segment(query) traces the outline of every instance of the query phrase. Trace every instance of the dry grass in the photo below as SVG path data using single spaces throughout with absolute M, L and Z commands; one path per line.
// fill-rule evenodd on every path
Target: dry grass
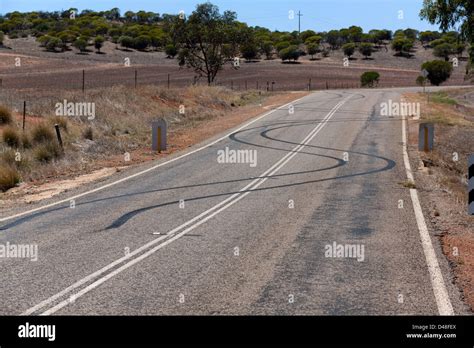
M 3 165 L 1 166 L 0 167 L 0 191 L 4 192 L 11 188 L 15 187 L 20 181 L 20 176 L 18 172 L 15 168 L 8 166 Z
M 94 168 L 94 163 L 140 149 L 148 151 L 151 143 L 151 121 L 164 117 L 168 124 L 168 132 L 172 135 L 225 115 L 240 106 L 260 102 L 266 95 L 256 91 L 237 92 L 221 87 L 194 86 L 180 89 L 168 89 L 160 87 L 149 86 L 132 89 L 122 86 L 91 90 L 84 94 L 74 91 L 43 91 L 25 92 L 21 95 L 7 90 L 0 90 L 0 103 L 10 106 L 13 111 L 13 120 L 19 126 L 22 121 L 22 101 L 27 99 L 28 115 L 24 134 L 18 127 L 19 141 L 23 145 L 19 150 L 23 159 L 28 160 L 28 165 L 12 164 L 20 171 L 22 179 L 29 182 L 59 176 L 64 177 L 65 173 L 75 174 L 87 172 Z M 64 101 L 83 103 L 95 103 L 95 119 L 89 119 L 83 116 L 57 116 L 55 105 Z M 59 124 L 65 152 L 60 151 L 54 131 L 54 124 Z M 5 160 L 0 158 L 1 165 L 6 164 Z M 180 108 L 184 107 L 184 113 L 180 113 Z
M 7 107 L 0 105 L 0 125 L 5 124 L 10 124 L 12 121 L 12 117 L 11 112 Z
M 10 147 L 14 148 L 18 148 L 20 145 L 21 139 L 20 141 L 20 136 L 15 128 L 11 127 L 6 127 L 3 131 L 2 135 L 3 137 L 3 142 Z

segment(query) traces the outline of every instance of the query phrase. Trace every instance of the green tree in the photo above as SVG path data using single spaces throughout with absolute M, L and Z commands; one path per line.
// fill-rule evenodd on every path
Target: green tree
M 240 52 L 241 50 L 242 57 L 248 61 L 250 61 L 257 58 L 258 54 L 258 49 L 257 45 L 253 42 L 247 42 L 240 47 Z
M 76 39 L 73 44 L 75 48 L 79 50 L 81 52 L 79 53 L 84 53 L 86 51 L 88 42 L 87 41 L 85 38 L 81 37 L 77 39 Z
M 122 36 L 119 38 L 119 42 L 121 46 L 127 48 L 127 49 L 135 47 L 134 46 L 134 40 L 132 37 L 128 36 Z
M 347 43 L 342 46 L 343 51 L 346 56 L 350 58 L 354 53 L 355 51 L 356 45 L 353 43 Z
M 424 0 L 422 9 L 420 12 L 420 17 L 427 20 L 432 24 L 438 24 L 442 31 L 446 31 L 451 28 L 455 28 L 460 25 L 461 36 L 470 43 L 471 47 L 474 46 L 474 2 L 471 0 Z M 474 66 L 474 56 L 470 55 L 471 70 Z
M 308 30 L 301 32 L 300 38 L 304 43 L 309 37 L 313 36 L 316 36 L 316 32 L 315 32 L 312 30 Z
M 50 38 L 45 46 L 48 51 L 56 52 L 57 49 L 61 49 L 62 51 L 63 43 L 59 38 L 55 37 L 50 37 Z
M 189 17 L 178 21 L 174 26 L 173 30 L 182 49 L 181 50 L 178 58 L 181 65 L 185 64 L 201 76 L 205 76 L 209 85 L 214 81 L 218 73 L 223 67 L 226 62 L 230 62 L 232 57 L 228 54 L 233 50 L 227 50 L 225 47 L 231 42 L 237 46 L 244 43 L 236 16 L 234 12 L 226 11 L 221 15 L 218 7 L 210 3 L 204 3 L 197 6 Z
M 307 45 L 307 53 L 311 56 L 311 60 L 314 60 L 314 55 L 320 52 L 321 51 L 319 47 L 316 43 L 311 43 Z
M 295 62 L 299 59 L 300 55 L 300 51 L 299 53 L 298 48 L 296 45 L 292 45 L 284 49 L 279 52 L 279 56 L 282 60 L 283 62 L 288 60 L 289 61 L 293 60 Z
M 342 43 L 342 39 L 339 31 L 337 30 L 332 30 L 327 33 L 325 38 L 326 42 L 330 45 L 331 49 L 335 50 L 335 49 L 339 48 Z
M 392 49 L 394 49 L 397 53 L 397 55 L 402 56 L 409 56 L 410 52 L 413 47 L 413 41 L 407 38 L 397 37 L 392 42 Z
M 322 39 L 322 37 L 318 35 L 314 35 L 314 36 L 309 37 L 304 41 L 306 45 L 314 43 L 315 44 L 319 45 Z
M 102 48 L 105 41 L 104 37 L 99 35 L 94 40 L 94 45 L 98 53 L 100 53 Z
M 141 35 L 134 39 L 134 43 L 133 46 L 138 50 L 146 50 L 146 48 L 150 45 L 151 41 L 151 40 L 150 36 L 146 35 Z
M 281 41 L 283 42 L 278 42 L 275 46 L 275 47 L 278 52 L 290 46 L 292 44 L 288 41 Z
M 272 59 L 273 55 L 273 49 L 274 49 L 272 41 L 264 41 L 261 45 L 261 51 L 264 55 L 265 54 L 266 59 L 268 60 Z
M 427 78 L 432 85 L 438 86 L 445 81 L 451 76 L 452 70 L 452 66 L 449 62 L 438 60 L 432 60 L 434 61 L 429 61 L 422 64 L 422 68 L 428 72 Z
M 455 51 L 454 46 L 448 43 L 443 43 L 434 47 L 433 54 L 437 57 L 444 58 L 446 62 L 447 60 L 448 62 L 449 58 L 450 55 L 455 53 Z
M 0 31 L 0 46 L 3 46 L 4 39 L 4 35 L 3 31 Z
M 369 55 L 370 57 L 373 51 L 373 44 L 369 43 L 361 43 L 359 46 L 359 51 L 363 56 L 364 54 L 365 59 L 368 59 Z

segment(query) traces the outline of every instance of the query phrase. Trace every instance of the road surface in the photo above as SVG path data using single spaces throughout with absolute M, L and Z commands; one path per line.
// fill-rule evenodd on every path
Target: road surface
M 268 315 L 272 314 L 345 315 L 446 314 L 440 301 L 456 315 L 466 312 L 434 235 L 423 241 L 409 189 L 400 184 L 408 179 L 403 157 L 402 118 L 380 116 L 380 105 L 390 99 L 397 102 L 405 89 L 380 90 L 320 91 L 271 112 L 245 125 L 190 149 L 186 155 L 159 166 L 153 163 L 118 174 L 106 182 L 98 183 L 43 203 L 44 208 L 31 212 L 20 210 L 0 217 L 0 244 L 38 245 L 38 261 L 16 258 L 0 259 L 0 314 L 95 315 L 228 314 Z M 258 157 L 254 163 L 220 163 L 219 151 L 249 150 Z M 71 206 L 68 197 L 78 195 Z M 432 269 L 433 255 L 438 273 Z M 435 254 L 427 255 L 430 244 Z

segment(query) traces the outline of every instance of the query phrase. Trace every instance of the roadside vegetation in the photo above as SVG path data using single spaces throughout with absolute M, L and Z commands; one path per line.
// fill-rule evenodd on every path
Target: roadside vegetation
M 456 282 L 462 290 L 464 297 L 470 308 L 474 311 L 474 256 L 472 252 L 474 245 L 474 237 L 472 228 L 474 221 L 474 217 L 468 214 L 468 177 L 467 173 L 468 163 L 468 157 L 473 153 L 474 145 L 474 88 L 461 88 L 429 93 L 413 93 L 405 95 L 406 100 L 410 102 L 417 102 L 421 104 L 421 122 L 434 123 L 435 139 L 433 151 L 425 153 L 417 151 L 416 147 L 409 153 L 415 163 L 420 163 L 417 173 L 417 187 L 420 191 L 424 210 L 433 230 L 435 235 L 439 237 L 445 254 L 454 270 Z M 412 144 L 417 144 L 418 130 L 418 123 L 410 120 L 409 125 Z
M 149 86 L 131 90 L 123 86 L 110 88 L 90 90 L 87 95 L 87 100 L 95 104 L 96 116 L 92 121 L 86 117 L 66 116 L 56 116 L 55 105 L 65 99 L 69 101 L 81 101 L 83 97 L 82 92 L 66 91 L 59 95 L 55 92 L 32 92 L 31 98 L 38 98 L 30 111 L 33 116 L 27 117 L 25 131 L 22 130 L 22 115 L 12 111 L 7 106 L 15 100 L 15 92 L 2 91 L 1 99 L 5 104 L 0 107 L 0 120 L 8 120 L 0 124 L 0 191 L 5 191 L 17 185 L 20 181 L 31 182 L 41 182 L 50 178 L 58 178 L 80 173 L 99 168 L 105 162 L 110 161 L 112 165 L 125 166 L 136 162 L 137 157 L 147 153 L 151 155 L 151 121 L 162 117 L 168 122 L 169 142 L 172 149 L 175 144 L 175 136 L 206 123 L 226 116 L 238 108 L 259 104 L 268 94 L 252 90 L 241 92 L 233 91 L 220 87 L 195 86 L 178 89 L 171 89 Z M 59 125 L 64 148 L 61 148 L 56 137 L 54 125 Z M 123 158 L 127 154 L 140 153 L 128 162 Z

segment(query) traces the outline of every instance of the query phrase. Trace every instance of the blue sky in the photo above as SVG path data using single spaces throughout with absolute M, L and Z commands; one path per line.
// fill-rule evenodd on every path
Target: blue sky
M 437 29 L 437 27 L 421 20 L 418 15 L 422 5 L 422 0 L 211 0 L 222 10 L 232 10 L 238 13 L 238 19 L 251 25 L 259 25 L 273 30 L 290 31 L 298 29 L 298 19 L 296 15 L 299 10 L 303 14 L 301 21 L 302 30 L 311 29 L 318 31 L 325 31 L 355 25 L 361 26 L 365 31 L 375 28 L 395 30 L 409 27 L 421 30 Z M 205 2 L 193 0 L 52 0 L 0 0 L 0 13 L 5 13 L 17 10 L 22 12 L 36 10 L 50 11 L 70 8 L 104 10 L 116 7 L 120 8 L 122 13 L 128 10 L 136 11 L 145 10 L 161 13 L 178 13 L 181 9 L 190 14 L 198 3 Z M 294 19 L 290 19 L 290 10 L 295 12 Z M 401 13 L 403 18 L 398 18 Z

